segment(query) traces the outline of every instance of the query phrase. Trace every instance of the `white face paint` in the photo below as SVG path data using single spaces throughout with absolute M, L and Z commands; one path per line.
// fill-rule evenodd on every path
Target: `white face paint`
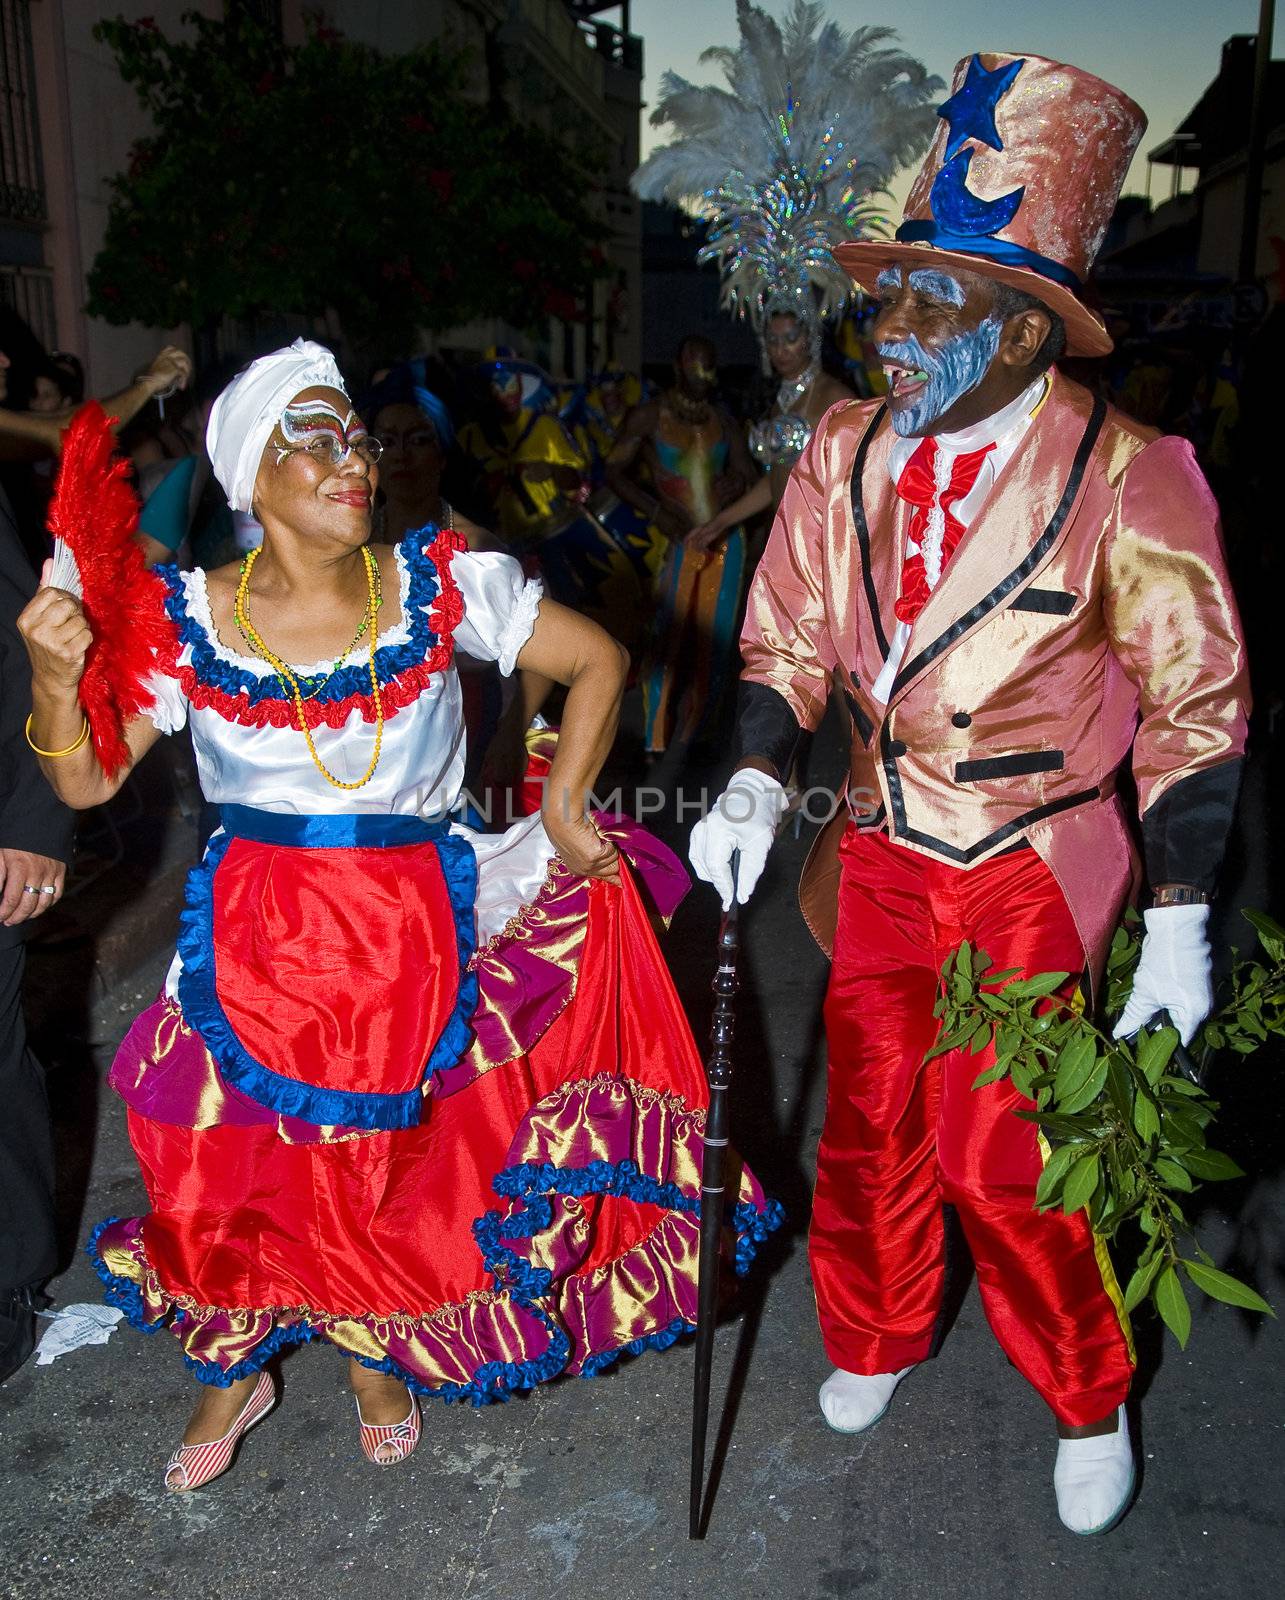
M 291 453 L 302 449 L 326 464 L 337 466 L 346 461 L 353 451 L 366 449 L 369 443 L 367 430 L 353 409 L 349 409 L 345 416 L 323 399 L 287 406 L 278 424 L 285 446 L 276 446 L 278 465 Z

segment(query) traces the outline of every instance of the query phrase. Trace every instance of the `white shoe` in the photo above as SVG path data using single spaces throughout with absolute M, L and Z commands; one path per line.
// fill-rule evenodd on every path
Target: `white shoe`
M 836 1368 L 820 1387 L 819 1400 L 824 1419 L 833 1430 L 847 1434 L 861 1433 L 874 1425 L 886 1414 L 896 1387 L 913 1368 L 909 1366 L 894 1373 L 868 1375 L 854 1374 Z
M 1075 1534 L 1090 1535 L 1106 1532 L 1121 1519 L 1128 1507 L 1135 1483 L 1135 1463 L 1123 1404 L 1117 1411 L 1117 1431 L 1091 1438 L 1060 1439 L 1053 1478 L 1059 1514 L 1064 1525 Z

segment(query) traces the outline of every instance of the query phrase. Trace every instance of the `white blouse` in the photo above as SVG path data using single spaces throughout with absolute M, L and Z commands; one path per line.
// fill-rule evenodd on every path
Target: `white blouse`
M 207 705 L 193 705 L 177 677 L 158 671 L 148 685 L 156 700 L 149 714 L 158 730 L 172 734 L 190 722 L 202 792 L 212 804 L 239 804 L 284 813 L 418 813 L 430 819 L 447 815 L 459 800 L 465 765 L 465 740 L 459 680 L 453 663 L 433 675 L 415 698 L 385 717 L 379 763 L 368 783 L 355 790 L 336 789 L 319 773 L 292 712 L 287 726 L 248 726 Z M 502 553 L 458 551 L 452 555 L 450 572 L 463 600 L 464 614 L 453 635 L 459 649 L 480 660 L 494 661 L 507 676 L 533 630 L 543 590 L 537 580 L 526 580 L 517 561 Z M 269 664 L 230 649 L 216 635 L 203 571 L 198 569 L 181 574 L 181 592 L 172 595 L 170 609 L 183 633 L 178 668 L 191 667 L 204 682 L 216 675 L 220 689 L 249 697 L 251 680 L 271 680 L 275 695 L 284 696 L 276 674 Z M 373 752 L 377 726 L 355 706 L 338 728 L 322 723 L 311 731 L 319 757 L 336 777 L 351 782 L 363 777 Z M 400 581 L 401 621 L 380 636 L 376 666 L 407 665 L 414 624 L 430 613 L 437 593 L 397 546 L 396 557 Z M 368 645 L 362 644 L 344 658 L 345 669 L 356 668 L 368 694 Z M 324 674 L 331 661 L 296 670 Z

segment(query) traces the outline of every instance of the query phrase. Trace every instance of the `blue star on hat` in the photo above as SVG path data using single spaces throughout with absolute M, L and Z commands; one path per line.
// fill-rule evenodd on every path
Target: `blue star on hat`
M 960 151 L 969 139 L 976 139 L 999 152 L 1004 148 L 996 127 L 995 110 L 998 101 L 1011 85 L 1026 62 L 1020 58 L 990 72 L 975 54 L 968 65 L 965 80 L 960 89 L 938 108 L 937 115 L 947 122 L 950 132 L 944 159 L 948 161 Z

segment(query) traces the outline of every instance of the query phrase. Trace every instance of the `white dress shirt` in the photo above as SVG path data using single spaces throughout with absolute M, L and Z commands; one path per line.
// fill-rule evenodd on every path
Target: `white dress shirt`
M 941 493 L 949 486 L 956 457 L 995 444 L 985 457 L 973 487 L 950 511 L 966 530 L 1023 437 L 1047 389 L 1047 379 L 1042 375 L 1004 408 L 971 427 L 933 436 L 939 452 L 935 460 L 936 498 L 929 514 L 929 535 L 936 547 L 923 550 L 929 590 L 935 589 L 942 570 L 940 554 L 945 518 L 940 506 Z M 870 692 L 879 704 L 886 704 L 904 656 L 912 625 L 898 620 L 884 665 Z M 887 463 L 894 486 L 922 439 L 898 437 L 891 446 Z M 903 560 L 920 552 L 920 546 L 908 537 Z

